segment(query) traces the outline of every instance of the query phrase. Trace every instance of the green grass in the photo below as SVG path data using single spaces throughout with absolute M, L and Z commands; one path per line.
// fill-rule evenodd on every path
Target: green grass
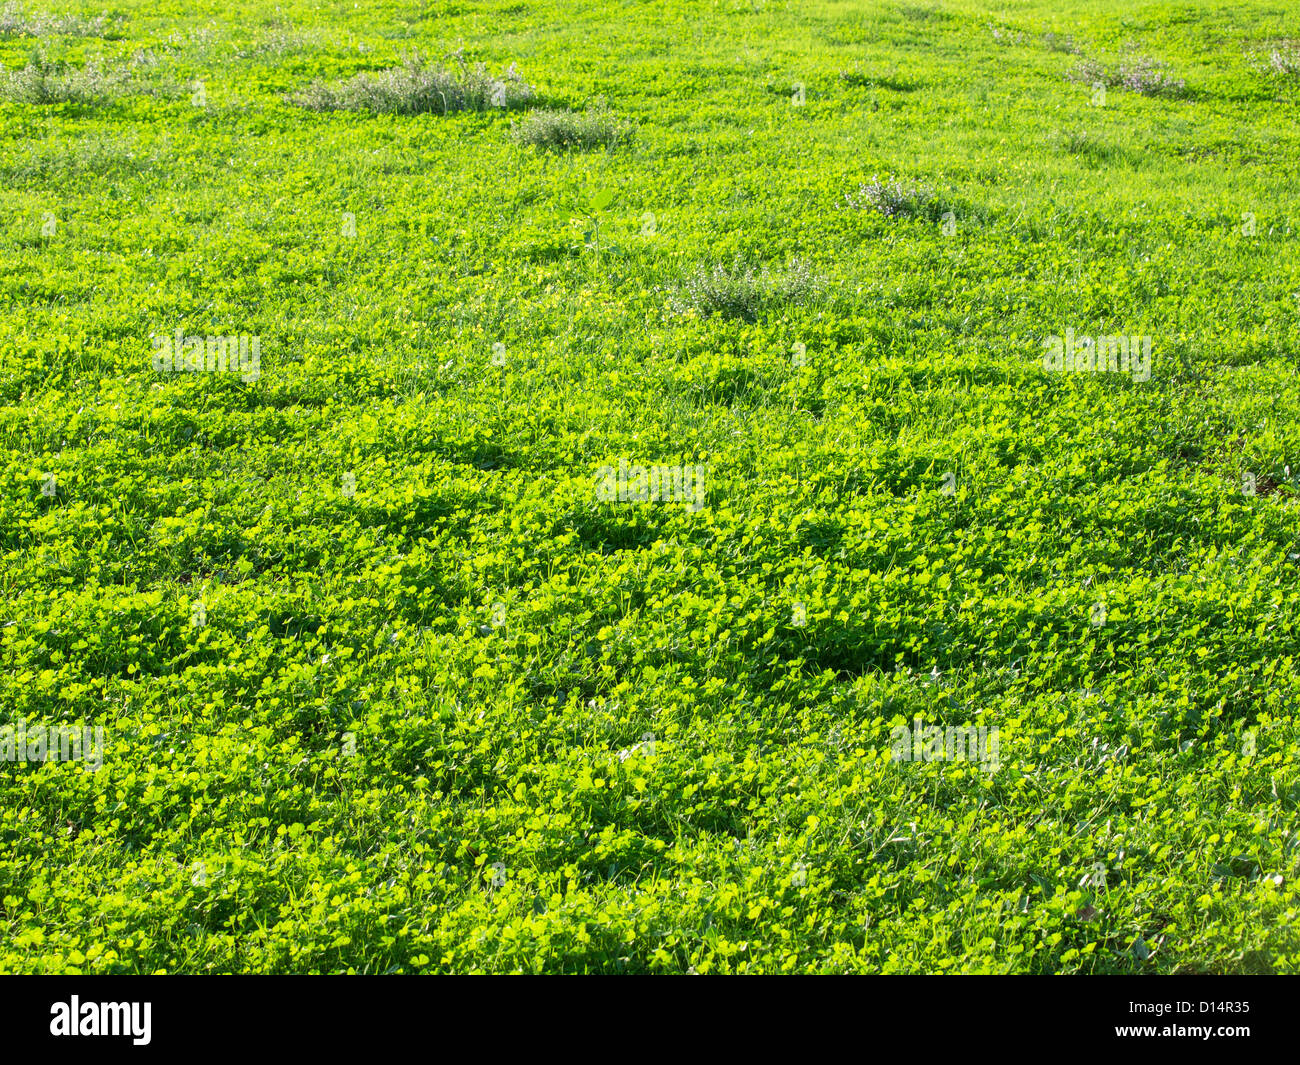
M 1275 3 L 879 2 L 423 3 L 123 3 L 25 7 L 0 25 L 0 66 L 54 71 L 69 91 L 6 97 L 0 155 L 0 721 L 105 728 L 105 764 L 0 762 L 0 972 L 1296 972 L 1299 463 L 1296 26 Z M 1065 334 L 1152 337 L 1151 375 L 1046 371 L 1043 342 Z M 891 760 L 891 731 L 922 724 L 998 728 L 1000 764 Z M 620 463 L 704 469 L 707 503 L 601 501 L 595 475 Z M 155 371 L 158 342 L 184 336 L 259 338 L 259 373 Z M 630 131 L 544 151 L 518 135 L 544 112 L 605 116 Z M 1082 61 L 1114 66 L 1135 55 L 1185 87 L 1153 94 L 1071 80 Z M 403 74 L 415 58 L 467 90 L 464 107 L 442 106 Z M 503 107 L 472 87 L 513 68 L 531 93 Z

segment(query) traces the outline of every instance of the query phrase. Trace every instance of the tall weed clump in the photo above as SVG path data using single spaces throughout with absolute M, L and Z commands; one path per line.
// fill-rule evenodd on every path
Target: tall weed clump
M 531 112 L 518 124 L 512 127 L 510 137 L 517 144 L 550 151 L 589 150 L 600 148 L 613 148 L 631 141 L 632 128 L 619 121 L 607 111 L 601 109 L 582 113 L 552 110 L 540 110 Z
M 930 186 L 892 176 L 882 182 L 877 175 L 871 181 L 861 184 L 858 189 L 847 194 L 845 200 L 848 207 L 859 210 L 873 210 L 887 217 L 920 217 L 932 220 L 940 217 L 949 208 Z
M 1290 77 L 1300 76 L 1300 41 L 1290 40 L 1273 41 L 1268 47 L 1266 54 L 1261 57 L 1258 53 L 1252 53 L 1255 68 L 1261 72 L 1275 76 Z
M 45 37 L 49 36 L 94 37 L 116 36 L 119 20 L 106 14 L 101 14 L 89 19 L 74 15 L 27 14 L 19 4 L 7 3 L 0 11 L 0 38 Z
M 794 260 L 787 269 L 773 271 L 764 265 L 760 270 L 738 261 L 730 267 L 719 264 L 711 268 L 700 267 L 679 286 L 671 302 L 674 310 L 679 314 L 694 311 L 704 317 L 714 315 L 753 322 L 765 311 L 781 305 L 799 305 L 808 303 L 824 290 L 825 284 L 804 261 Z
M 1093 58 L 1083 58 L 1066 76 L 1068 80 L 1092 84 L 1099 83 L 1148 96 L 1178 97 L 1185 94 L 1185 81 L 1172 75 L 1165 62 L 1146 56 L 1131 53 L 1113 63 Z
M 365 111 L 388 114 L 447 114 L 453 112 L 519 108 L 533 98 L 534 92 L 518 72 L 513 64 L 499 76 L 489 74 L 484 63 L 470 64 L 457 52 L 454 67 L 431 63 L 417 54 L 405 60 L 401 66 L 377 72 L 366 72 L 332 84 L 317 80 L 289 98 L 289 102 L 313 111 Z
M 48 105 L 71 103 L 87 105 L 115 99 L 131 91 L 129 76 L 124 72 L 104 69 L 99 60 L 90 59 L 81 69 L 62 62 L 51 62 L 38 54 L 33 56 L 25 67 L 4 73 L 0 78 L 0 98 L 9 102 Z

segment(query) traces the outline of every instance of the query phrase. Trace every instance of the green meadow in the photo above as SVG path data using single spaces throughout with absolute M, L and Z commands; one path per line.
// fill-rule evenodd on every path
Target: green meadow
M 0 973 L 1292 973 L 1300 971 L 1297 705 L 1300 646 L 1300 214 L 1300 18 L 1283 0 L 1196 2 L 893 0 L 548 0 L 41 4 L 0 7 Z

